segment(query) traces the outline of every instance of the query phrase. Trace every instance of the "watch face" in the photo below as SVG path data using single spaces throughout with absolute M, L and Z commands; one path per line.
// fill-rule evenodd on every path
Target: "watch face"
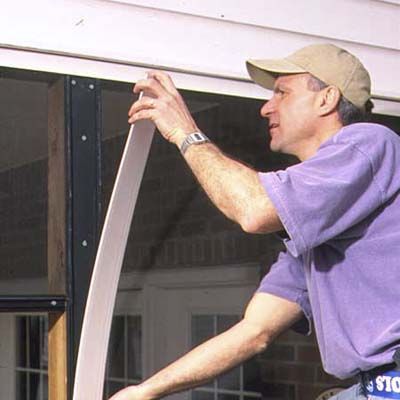
M 319 395 L 316 399 L 317 400 L 327 400 L 329 399 L 338 393 L 344 390 L 344 388 L 334 387 L 336 388 L 331 388 L 326 390 Z

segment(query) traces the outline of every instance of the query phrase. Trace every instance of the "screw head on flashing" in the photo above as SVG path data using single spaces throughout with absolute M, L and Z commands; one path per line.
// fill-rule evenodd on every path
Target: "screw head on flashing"
M 74 87 L 76 85 L 76 81 L 74 80 L 72 80 L 71 83 Z
M 88 242 L 85 240 L 82 241 L 82 246 L 85 247 L 89 246 L 88 245 Z
M 52 302 L 51 300 L 51 305 L 54 306 L 58 305 L 57 304 L 57 301 L 53 300 Z
M 81 138 L 82 141 L 86 141 L 87 140 L 87 136 L 86 135 L 82 135 Z
M 93 90 L 94 88 L 94 84 L 89 84 L 89 89 Z

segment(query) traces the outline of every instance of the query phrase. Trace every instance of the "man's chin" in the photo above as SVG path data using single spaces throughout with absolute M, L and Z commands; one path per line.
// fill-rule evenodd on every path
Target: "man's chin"
M 278 143 L 274 143 L 273 139 L 272 141 L 271 141 L 269 146 L 271 151 L 277 153 L 281 153 L 282 151 L 281 147 Z
M 288 155 L 291 156 L 296 156 L 290 152 L 284 149 L 283 146 L 280 145 L 276 143 L 271 142 L 269 146 L 271 152 Z

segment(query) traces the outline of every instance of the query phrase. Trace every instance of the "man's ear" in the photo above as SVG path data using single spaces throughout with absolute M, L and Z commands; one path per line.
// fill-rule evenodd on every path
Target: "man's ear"
M 329 114 L 336 110 L 340 100 L 341 94 L 338 88 L 335 86 L 330 85 L 320 91 L 319 102 L 319 113 L 322 117 Z

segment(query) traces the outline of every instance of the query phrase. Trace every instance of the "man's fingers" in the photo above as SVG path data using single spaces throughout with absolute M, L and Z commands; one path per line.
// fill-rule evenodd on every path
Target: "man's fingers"
M 151 71 L 148 75 L 148 79 L 139 80 L 134 87 L 134 92 L 138 93 L 142 91 L 145 95 L 133 103 L 128 112 L 129 117 L 128 122 L 132 124 L 141 119 L 151 119 L 160 132 L 167 140 L 173 141 L 178 135 L 170 135 L 174 128 L 178 127 L 185 132 L 194 132 L 198 129 L 187 108 L 182 98 L 176 89 L 170 77 L 163 72 L 157 71 Z
M 128 115 L 131 116 L 135 113 L 141 110 L 146 109 L 152 109 L 156 107 L 156 104 L 157 100 L 151 97 L 145 96 L 142 97 L 142 98 L 133 103 L 128 112 Z
M 153 119 L 154 110 L 157 104 L 157 100 L 151 97 L 143 96 L 142 98 L 133 103 L 129 110 L 128 115 L 129 117 L 128 122 L 132 124 L 138 120 L 143 119 Z
M 128 123 L 133 124 L 138 121 L 141 120 L 146 119 L 153 120 L 154 118 L 154 110 L 144 109 L 143 110 L 135 112 L 136 113 L 132 114 L 128 120 Z
M 177 90 L 171 78 L 167 73 L 161 71 L 157 71 L 156 70 L 152 71 L 148 71 L 148 77 L 153 78 L 159 82 L 165 89 L 167 91 L 171 94 L 173 94 L 177 93 Z
M 134 85 L 133 92 L 135 93 L 139 93 L 143 91 L 147 94 L 153 97 L 162 97 L 162 96 L 167 94 L 166 90 L 163 86 L 157 79 L 150 77 L 147 79 L 140 80 Z

